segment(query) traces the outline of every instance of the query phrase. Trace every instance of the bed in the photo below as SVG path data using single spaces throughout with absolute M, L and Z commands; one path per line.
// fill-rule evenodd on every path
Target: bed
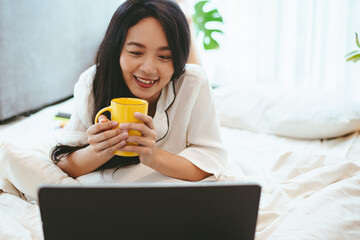
M 256 231 L 256 240 L 271 239 L 360 239 L 360 104 L 347 97 L 304 90 L 290 91 L 272 87 L 244 89 L 240 87 L 214 89 L 214 97 L 216 101 L 224 144 L 228 152 L 228 166 L 217 181 L 222 181 L 259 183 L 262 187 L 262 192 Z M 176 182 L 180 181 L 166 177 L 140 164 L 115 171 L 111 169 L 105 171 L 103 177 L 98 171 L 74 179 L 69 177 L 50 161 L 48 152 L 62 130 L 59 126 L 60 122 L 53 117 L 59 112 L 71 112 L 73 99 L 61 103 L 44 109 L 28 117 L 20 117 L 13 121 L 0 125 L 0 239 L 43 239 L 41 221 L 36 194 L 38 185 L 42 183 L 69 184 L 78 184 L 118 182 Z M 213 176 L 203 181 L 214 181 Z

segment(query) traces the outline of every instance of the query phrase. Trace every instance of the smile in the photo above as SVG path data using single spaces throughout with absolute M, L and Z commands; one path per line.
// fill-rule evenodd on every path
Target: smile
M 151 86 L 152 85 L 160 79 L 152 80 L 151 80 L 140 78 L 134 75 L 134 78 L 139 82 L 145 85 Z

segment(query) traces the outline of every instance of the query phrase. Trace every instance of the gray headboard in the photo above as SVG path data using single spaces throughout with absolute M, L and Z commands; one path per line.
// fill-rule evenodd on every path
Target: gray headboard
M 73 87 L 79 76 L 84 70 L 93 64 L 96 52 L 113 13 L 122 1 L 105 0 L 50 0 L 0 0 L 0 121 L 7 119 L 25 112 L 32 111 L 69 97 L 73 94 Z

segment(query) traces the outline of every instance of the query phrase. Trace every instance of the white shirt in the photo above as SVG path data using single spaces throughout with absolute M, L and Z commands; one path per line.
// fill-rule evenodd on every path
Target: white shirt
M 224 170 L 227 160 L 227 154 L 223 147 L 220 135 L 219 126 L 210 86 L 205 73 L 200 66 L 188 64 L 185 69 L 185 73 L 173 82 L 172 81 L 163 88 L 157 103 L 156 112 L 153 120 L 157 136 L 156 146 L 161 149 L 185 158 L 201 169 L 213 174 L 217 179 Z M 96 69 L 93 65 L 81 75 L 74 89 L 74 98 L 75 106 L 70 120 L 64 130 L 64 134 L 57 142 L 69 145 L 82 145 L 87 144 L 87 135 L 86 131 L 93 123 L 92 115 L 94 103 L 92 91 L 92 85 Z

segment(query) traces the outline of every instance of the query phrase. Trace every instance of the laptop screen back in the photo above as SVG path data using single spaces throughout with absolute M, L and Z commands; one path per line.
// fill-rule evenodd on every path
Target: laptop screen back
M 183 185 L 173 184 L 127 184 L 86 186 L 44 185 L 39 188 L 39 201 L 45 240 L 60 239 L 198 239 L 254 239 L 260 195 L 260 185 L 251 185 L 216 183 L 194 183 Z

